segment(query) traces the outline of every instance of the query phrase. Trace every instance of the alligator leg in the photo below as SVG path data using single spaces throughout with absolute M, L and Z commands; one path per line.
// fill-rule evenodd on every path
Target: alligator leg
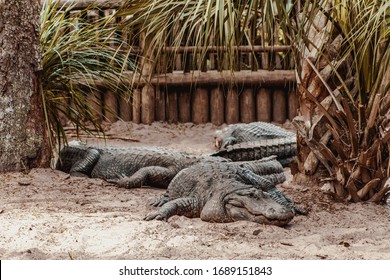
M 154 212 L 147 215 L 144 219 L 148 221 L 151 220 L 168 220 L 169 217 L 176 215 L 184 215 L 188 217 L 195 217 L 200 215 L 195 208 L 194 210 L 194 206 L 198 204 L 198 203 L 194 197 L 183 197 L 185 198 L 180 198 L 170 201 L 165 204 L 158 210 Z
M 76 162 L 72 167 L 69 172 L 71 176 L 86 177 L 90 177 L 91 172 L 95 165 L 98 161 L 100 157 L 100 152 L 96 149 L 92 149 L 92 148 L 87 150 L 84 158 Z
M 155 201 L 149 204 L 152 206 L 156 207 L 160 207 L 167 203 L 168 201 L 169 203 L 169 195 L 167 191 L 160 199 Z
M 176 172 L 168 168 L 156 166 L 149 166 L 140 169 L 131 176 L 129 177 L 123 177 L 116 181 L 117 187 L 128 188 L 135 188 L 140 187 L 144 185 L 150 185 L 162 187 L 167 188 L 170 182 L 176 174 Z

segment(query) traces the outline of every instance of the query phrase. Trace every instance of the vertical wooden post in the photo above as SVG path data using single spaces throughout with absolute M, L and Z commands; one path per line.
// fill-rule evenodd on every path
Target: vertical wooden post
M 224 97 L 223 92 L 220 86 L 217 86 L 211 90 L 210 103 L 210 108 L 211 122 L 216 125 L 220 125 L 224 123 Z
M 255 100 L 253 92 L 253 90 L 250 86 L 244 89 L 245 90 L 241 93 L 240 100 L 240 101 L 241 122 L 245 123 L 249 123 L 254 121 L 255 119 Z
M 180 91 L 178 96 L 179 110 L 179 122 L 185 123 L 186 122 L 190 122 L 191 120 L 191 93 L 189 92 L 184 92 L 182 88 L 180 88 Z
M 149 85 L 147 85 L 142 88 L 141 95 L 142 95 L 141 102 L 141 122 L 145 124 L 151 124 L 155 119 L 155 103 L 154 105 L 155 100 L 155 96 L 154 87 Z
M 194 92 L 192 102 L 192 122 L 196 124 L 205 123 L 209 122 L 209 101 L 208 90 L 205 88 L 201 87 L 197 87 Z
M 146 83 L 144 87 L 142 88 L 141 93 L 142 98 L 141 99 L 141 119 L 142 123 L 147 124 L 151 124 L 155 119 L 155 90 L 153 86 L 147 83 Z M 142 67 L 141 73 L 143 78 L 147 80 L 151 77 L 154 71 L 153 67 L 154 65 L 152 60 L 153 56 L 151 52 L 149 40 L 144 33 L 141 36 L 141 46 L 143 50 Z
M 288 117 L 290 121 L 292 121 L 294 117 L 298 115 L 298 99 L 296 91 L 296 89 L 290 89 L 288 95 Z
M 91 94 L 88 98 L 88 104 L 91 109 L 94 116 L 94 119 L 100 121 L 102 120 L 103 113 L 102 106 L 101 93 L 99 92 L 91 92 Z
M 287 115 L 286 109 L 287 109 L 286 99 L 286 95 L 284 90 L 282 89 L 275 89 L 272 96 L 273 98 L 273 121 L 282 124 L 286 121 Z
M 271 90 L 265 88 L 261 88 L 257 91 L 256 104 L 257 112 L 257 116 L 256 116 L 258 121 L 269 122 L 271 122 L 272 118 L 272 113 L 271 108 L 272 104 L 271 95 Z
M 167 121 L 170 123 L 177 123 L 178 121 L 178 96 L 176 91 L 175 90 L 171 90 L 173 91 L 167 92 Z
M 59 98 L 58 101 L 59 104 L 57 105 L 59 110 L 57 110 L 58 112 L 59 120 L 62 125 L 62 126 L 66 126 L 67 123 L 69 119 L 66 116 L 66 114 L 69 114 L 69 109 L 68 111 L 69 105 L 69 96 L 66 94 L 62 94 L 57 98 Z
M 118 107 L 118 103 L 116 93 L 111 91 L 107 91 L 105 92 L 104 93 L 104 108 L 105 118 L 109 121 L 114 123 L 117 119 L 118 114 L 119 116 Z M 104 13 L 105 16 L 108 17 L 112 14 L 113 10 L 105 10 Z M 109 40 L 108 43 L 110 47 L 115 47 L 115 43 L 114 40 Z M 113 19 L 109 23 L 110 27 L 114 26 L 115 23 Z
M 106 91 L 104 94 L 104 106 L 105 118 L 110 122 L 115 122 L 117 119 L 118 112 L 118 108 L 116 96 L 116 93 L 115 93 L 111 91 Z
M 236 86 L 232 85 L 230 85 L 228 89 L 228 91 L 226 101 L 226 122 L 227 124 L 238 123 L 239 121 L 239 96 L 238 91 Z
M 165 121 L 166 119 L 166 94 L 165 89 L 163 89 L 157 86 L 156 89 L 156 100 L 155 105 L 156 103 L 155 110 L 155 120 L 158 121 Z
M 142 95 L 141 102 L 141 122 L 145 124 L 151 124 L 155 119 L 155 91 L 153 86 L 149 85 L 146 85 L 142 88 L 141 93 L 141 97 Z
M 132 114 L 132 121 L 135 123 L 139 124 L 141 121 L 141 90 L 137 88 L 133 90 Z
M 119 104 L 119 114 L 120 118 L 124 121 L 131 121 L 132 119 L 132 106 L 130 98 L 131 98 L 131 93 L 126 93 L 126 95 L 120 97 Z

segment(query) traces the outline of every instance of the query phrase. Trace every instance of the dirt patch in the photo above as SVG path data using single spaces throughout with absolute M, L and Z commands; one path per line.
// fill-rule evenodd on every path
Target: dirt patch
M 334 203 L 315 186 L 300 186 L 292 183 L 291 178 L 280 187 L 298 204 L 310 210 L 309 216 L 297 216 L 286 227 L 266 226 L 250 222 L 238 222 L 223 224 L 206 223 L 200 220 L 174 216 L 168 222 L 154 221 L 143 221 L 144 217 L 155 209 L 148 204 L 159 198 L 165 191 L 146 187 L 132 190 L 120 189 L 101 180 L 71 177 L 67 174 L 52 169 L 34 169 L 28 174 L 16 173 L 0 174 L 0 259 L 7 259 L 390 259 L 390 207 L 385 205 L 376 205 L 364 203 L 346 205 L 341 203 Z M 106 144 L 113 146 L 148 146 L 153 145 L 166 146 L 195 153 L 208 153 L 213 151 L 213 137 L 215 130 L 221 128 L 209 124 L 203 125 L 154 123 L 150 125 L 137 125 L 129 123 L 118 122 L 106 128 L 111 138 Z M 82 138 L 86 143 L 103 145 L 104 141 L 98 139 Z M 117 139 L 116 138 L 135 138 L 140 142 L 134 142 Z

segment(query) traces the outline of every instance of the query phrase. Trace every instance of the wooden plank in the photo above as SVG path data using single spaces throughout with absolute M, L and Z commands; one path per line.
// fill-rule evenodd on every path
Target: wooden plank
M 152 85 L 177 86 L 196 84 L 197 85 L 220 85 L 222 84 L 227 85 L 232 83 L 250 85 L 275 86 L 284 86 L 291 82 L 295 83 L 296 79 L 295 70 L 277 70 L 273 71 L 263 70 L 254 71 L 246 70 L 235 72 L 228 70 L 222 71 L 209 71 L 207 72 L 195 71 L 187 73 L 183 73 L 183 71 L 175 71 L 172 73 L 157 75 L 152 78 L 148 81 L 145 79 L 140 79 L 137 74 L 134 80 L 136 84 L 141 85 L 148 83 Z M 133 73 L 126 72 L 123 77 L 122 81 L 132 81 L 133 77 Z M 99 80 L 95 82 L 99 84 Z
M 255 100 L 253 92 L 253 89 L 250 87 L 246 87 L 243 91 L 240 96 L 240 108 L 241 122 L 246 123 L 254 122 L 255 120 Z
M 210 95 L 210 114 L 211 122 L 215 125 L 222 125 L 224 122 L 224 97 L 222 89 L 219 86 L 212 89 Z
M 199 87 L 194 90 L 192 101 L 192 122 L 196 124 L 205 123 L 209 122 L 209 99 L 208 90 L 205 88 Z
M 275 89 L 272 96 L 273 100 L 273 111 L 272 109 L 273 115 L 273 121 L 282 124 L 286 121 L 287 117 L 287 109 L 286 92 L 282 89 Z
M 296 81 L 295 70 L 274 70 L 276 71 L 261 70 L 255 71 L 245 70 L 234 72 L 227 70 L 221 71 L 210 71 L 206 72 L 196 71 L 187 73 L 183 73 L 183 71 L 175 71 L 171 73 L 156 75 L 150 79 L 144 78 L 149 76 L 140 77 L 137 73 L 135 76 L 132 72 L 125 72 L 121 78 L 118 78 L 117 83 L 126 86 L 136 85 L 141 86 L 148 84 L 150 85 L 171 86 L 188 86 L 192 84 L 208 86 L 211 85 L 229 85 L 233 83 L 240 85 L 275 86 L 283 87 L 290 83 L 295 83 Z M 87 82 L 103 88 L 105 87 L 104 83 L 100 80 L 89 80 L 81 77 L 80 81 L 84 84 Z
M 244 45 L 242 46 L 238 46 L 232 47 L 233 51 L 236 51 L 244 53 L 263 52 L 285 52 L 290 50 L 292 46 L 264 46 L 258 45 L 250 46 Z M 194 46 L 185 46 L 181 47 L 167 47 L 163 50 L 166 52 L 187 53 L 193 53 L 205 51 L 203 48 L 201 48 Z M 212 52 L 210 53 L 226 51 L 227 49 L 226 47 L 210 46 L 209 45 L 206 49 L 207 52 Z
M 182 91 L 185 89 L 181 89 L 178 95 L 179 111 L 179 122 L 183 123 L 190 122 L 191 120 L 191 94 L 188 90 L 188 92 Z
M 65 0 L 62 0 L 58 1 L 53 1 L 54 3 L 59 2 L 59 6 L 64 8 L 68 8 L 71 10 L 82 10 L 88 8 L 92 6 L 97 7 L 102 10 L 111 9 L 117 9 L 121 7 L 123 3 L 123 1 L 119 0 L 81 0 L 73 1 Z
M 228 90 L 227 96 L 226 99 L 226 123 L 229 124 L 238 123 L 239 121 L 239 96 L 238 91 L 236 86 L 230 86 Z
M 256 113 L 256 117 L 258 121 L 271 122 L 272 120 L 272 107 L 271 90 L 266 88 L 261 88 L 257 91 L 256 102 L 256 106 L 257 110 Z

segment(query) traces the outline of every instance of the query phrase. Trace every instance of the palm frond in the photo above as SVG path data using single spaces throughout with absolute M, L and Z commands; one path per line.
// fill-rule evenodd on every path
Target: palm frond
M 113 45 L 119 46 L 123 43 L 115 35 L 116 29 L 108 24 L 114 19 L 112 15 L 104 17 L 92 22 L 85 17 L 91 7 L 73 16 L 71 10 L 72 6 L 60 6 L 60 2 L 49 0 L 44 3 L 41 13 L 41 35 L 40 33 L 42 51 L 41 90 L 48 129 L 51 140 L 56 135 L 66 141 L 65 135 L 61 121 L 61 115 L 72 122 L 76 126 L 88 133 L 93 133 L 89 126 L 95 127 L 96 131 L 102 131 L 101 123 L 96 117 L 93 104 L 89 100 L 97 100 L 90 97 L 102 90 L 94 81 L 100 81 L 105 84 L 105 90 L 111 90 L 119 94 L 129 93 L 131 89 L 123 87 L 124 83 L 120 83 L 120 77 L 124 70 L 134 70 L 135 66 L 126 55 L 118 51 L 118 47 L 113 47 Z
M 390 3 L 386 1 L 369 1 L 349 0 L 331 1 L 321 0 L 319 1 L 307 1 L 302 9 L 298 11 L 297 22 L 288 23 L 286 29 L 295 32 L 288 35 L 294 39 L 295 52 L 302 61 L 299 71 L 301 86 L 310 92 L 301 91 L 302 111 L 307 112 L 297 124 L 302 129 L 301 121 L 313 126 L 309 128 L 315 134 L 300 134 L 307 142 L 318 142 L 326 123 L 332 124 L 331 132 L 334 139 L 328 143 L 334 143 L 337 148 L 331 149 L 332 154 L 326 149 L 315 151 L 322 154 L 323 163 L 330 168 L 327 180 L 333 181 L 335 186 L 343 186 L 336 192 L 341 198 L 354 201 L 369 200 L 380 201 L 386 193 L 384 183 L 389 176 L 389 110 L 380 110 L 380 102 L 383 108 L 389 108 L 388 90 L 390 81 L 385 79 L 385 75 L 389 70 L 389 22 L 386 16 L 390 10 Z M 314 113 L 305 104 L 306 100 L 318 107 L 327 95 L 332 97 L 335 108 L 324 114 L 321 122 L 313 123 Z M 318 21 L 321 16 L 325 19 L 319 29 Z M 327 72 L 326 77 L 322 75 L 326 66 L 332 70 Z
M 175 51 L 168 54 L 164 51 L 169 41 L 169 47 L 176 49 L 183 47 L 194 46 L 196 50 L 196 55 L 189 53 L 184 53 L 184 57 L 192 65 L 192 69 L 202 69 L 206 63 L 208 47 L 220 47 L 217 56 L 218 69 L 232 70 L 237 69 L 239 54 L 236 46 L 245 45 L 253 46 L 255 37 L 261 37 L 264 45 L 282 45 L 286 38 L 275 33 L 278 13 L 276 7 L 275 1 L 270 0 L 264 1 L 251 1 L 247 0 L 233 1 L 209 0 L 195 1 L 151 0 L 143 1 L 127 0 L 123 6 L 118 12 L 117 16 L 125 16 L 129 19 L 122 22 L 122 27 L 137 30 L 138 35 L 143 33 L 147 40 L 145 53 L 153 53 L 155 65 L 162 65 L 161 61 L 165 59 L 171 62 L 164 67 L 163 73 L 170 68 L 178 55 Z M 288 1 L 278 1 L 287 6 Z

